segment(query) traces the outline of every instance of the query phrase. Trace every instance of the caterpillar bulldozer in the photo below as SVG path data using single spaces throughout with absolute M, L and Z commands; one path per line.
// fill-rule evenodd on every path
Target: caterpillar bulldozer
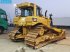
M 17 4 L 17 7 L 15 8 L 19 8 L 15 11 L 19 11 L 18 10 L 20 11 L 18 12 L 17 13 L 16 17 L 14 17 L 13 22 L 15 26 L 14 30 L 11 32 L 10 32 L 9 36 L 11 40 L 16 41 L 20 40 L 24 40 L 25 44 L 30 46 L 34 48 L 39 48 L 46 45 L 47 44 L 51 43 L 52 42 L 60 40 L 65 38 L 65 30 L 63 29 L 61 29 L 54 27 L 51 26 L 51 19 L 46 16 L 47 11 L 45 12 L 45 16 L 42 15 L 42 13 L 41 8 L 37 5 L 33 3 L 24 2 L 26 3 Z

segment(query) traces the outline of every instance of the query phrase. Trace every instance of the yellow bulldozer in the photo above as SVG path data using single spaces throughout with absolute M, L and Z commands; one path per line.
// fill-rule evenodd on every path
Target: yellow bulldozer
M 26 3 L 17 4 L 17 5 L 16 9 L 17 7 L 20 11 L 20 14 L 15 17 L 14 18 L 13 22 L 15 26 L 14 30 L 9 34 L 10 39 L 14 41 L 23 40 L 24 40 L 25 44 L 30 46 L 34 48 L 39 48 L 46 45 L 47 44 L 51 43 L 52 42 L 60 40 L 65 38 L 65 30 L 54 27 L 51 26 L 51 19 L 46 16 L 47 11 L 45 12 L 45 16 L 42 15 L 42 13 L 41 8 L 37 5 L 33 3 L 24 2 Z

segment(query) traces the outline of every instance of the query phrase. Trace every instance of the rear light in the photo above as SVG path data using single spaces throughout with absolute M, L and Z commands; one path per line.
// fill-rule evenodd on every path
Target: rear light
M 37 22 L 37 18 L 33 18 L 31 19 L 35 22 Z

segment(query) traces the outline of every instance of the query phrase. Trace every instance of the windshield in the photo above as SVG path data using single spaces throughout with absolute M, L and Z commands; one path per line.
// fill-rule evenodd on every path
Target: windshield
M 0 14 L 1 18 L 6 18 L 6 15 L 1 15 Z
M 20 8 L 20 9 L 17 14 L 21 16 L 21 17 L 32 16 L 33 14 L 33 8 L 31 7 L 28 7 L 24 8 Z
M 0 18 L 2 18 L 6 20 L 7 20 L 7 15 L 0 15 Z

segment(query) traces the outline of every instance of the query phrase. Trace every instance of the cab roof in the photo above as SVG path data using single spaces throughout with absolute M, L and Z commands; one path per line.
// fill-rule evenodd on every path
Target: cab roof
M 35 5 L 32 3 L 24 2 L 26 3 L 17 4 L 17 6 L 18 8 L 29 7 L 31 6 L 32 7 Z
M 2 9 L 0 7 L 0 15 L 3 15 L 1 14 L 6 15 L 6 12 Z
M 34 7 L 32 6 L 36 5 L 36 7 L 40 7 L 39 6 L 35 4 L 34 3 L 24 2 L 26 3 L 17 4 L 17 8 L 21 8 L 30 7 Z

